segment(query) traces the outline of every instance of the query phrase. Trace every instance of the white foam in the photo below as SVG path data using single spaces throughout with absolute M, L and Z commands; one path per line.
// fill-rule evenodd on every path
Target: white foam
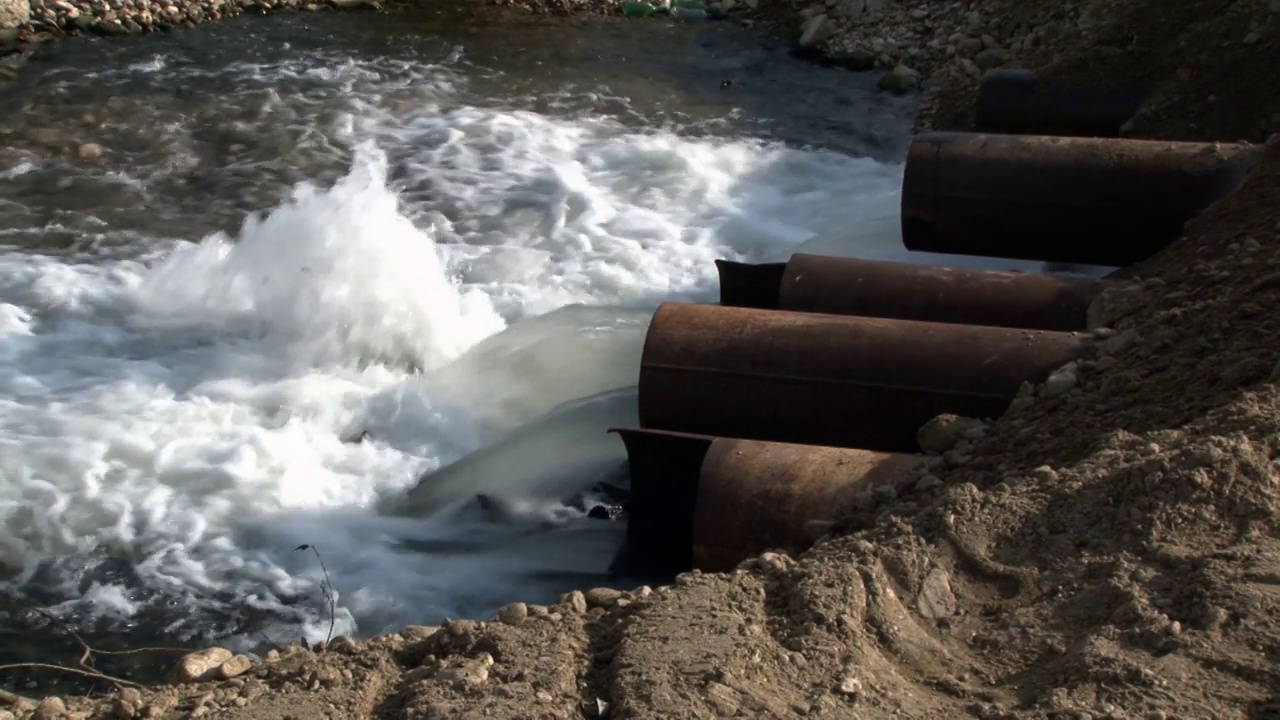
M 422 96 L 400 74 L 378 87 L 379 74 L 356 63 L 337 63 L 312 78 L 356 94 L 348 115 L 309 128 L 332 147 L 350 149 L 350 171 L 330 188 L 305 184 L 266 215 L 247 219 L 236 237 L 218 234 L 188 243 L 153 237 L 130 259 L 69 260 L 14 252 L 0 255 L 0 565 L 20 568 L 19 583 L 39 577 L 103 616 L 128 618 L 148 606 L 176 605 L 171 632 L 204 631 L 200 613 L 221 595 L 279 616 L 270 632 L 289 637 L 293 597 L 318 610 L 321 574 L 312 557 L 293 548 L 312 543 L 321 549 L 341 606 L 338 630 L 370 633 L 408 623 L 490 611 L 515 597 L 546 598 L 559 586 L 528 577 L 529 572 L 603 571 L 619 538 L 616 526 L 588 520 L 552 531 L 539 528 L 548 504 L 573 487 L 573 479 L 547 472 L 556 453 L 573 451 L 517 428 L 569 400 L 626 386 L 634 375 L 649 309 L 665 298 L 711 298 L 717 257 L 748 261 L 782 258 L 800 244 L 894 212 L 901 167 L 741 139 L 688 139 L 667 131 L 638 132 L 602 118 L 559 119 L 531 112 L 444 103 L 454 80 L 431 84 Z M 527 486 L 486 475 L 476 486 L 520 496 L 516 521 L 497 527 L 467 515 L 435 512 L 411 519 L 378 516 L 375 502 L 408 489 L 419 476 L 503 436 L 537 449 Z M 109 575 L 97 553 L 121 548 L 132 564 L 128 581 Z M 475 472 L 508 473 L 519 461 L 497 452 Z M 585 444 L 585 460 L 616 460 L 616 448 Z M 305 628 L 313 640 L 327 633 L 327 623 L 313 614 Z M 253 67 L 255 83 L 289 69 Z M 631 416 L 629 404 L 602 414 L 610 422 Z M 407 102 L 381 103 L 378 93 L 405 94 Z M 346 442 L 357 430 L 370 430 L 370 442 Z M 445 503 L 467 495 L 452 482 Z M 170 73 L 161 63 L 131 72 Z M 581 434 L 582 416 L 567 420 Z

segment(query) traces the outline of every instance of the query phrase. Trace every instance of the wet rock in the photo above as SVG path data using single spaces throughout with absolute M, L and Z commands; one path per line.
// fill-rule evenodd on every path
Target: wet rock
M 864 48 L 859 47 L 853 49 L 837 51 L 828 54 L 827 58 L 832 64 L 845 69 L 856 72 L 868 71 L 874 69 L 876 61 L 876 54 Z
M 524 602 L 516 602 L 508 605 L 499 610 L 497 617 L 500 622 L 506 625 L 513 626 L 518 626 L 522 624 L 529 615 L 529 608 Z
M 252 659 L 245 655 L 237 655 L 221 664 L 218 671 L 218 676 L 225 680 L 233 678 L 243 674 L 252 668 Z
M 832 9 L 832 14 L 839 18 L 843 18 L 851 20 L 858 20 L 866 10 L 866 0 L 841 0 L 836 3 Z
M 172 672 L 173 679 L 179 682 L 192 682 L 201 680 L 210 679 L 216 674 L 221 665 L 233 657 L 233 652 L 224 648 L 214 647 L 189 654 L 179 659 Z
M 77 156 L 80 160 L 87 161 L 96 161 L 102 159 L 105 154 L 104 148 L 100 145 L 96 143 L 84 143 L 79 146 L 77 150 Z
M 0 28 L 15 28 L 25 24 L 31 19 L 31 7 L 28 0 L 0 0 Z
M 904 65 L 898 65 L 889 72 L 882 76 L 878 82 L 878 87 L 882 90 L 898 94 L 904 94 L 918 89 L 921 81 L 921 76 L 919 72 Z

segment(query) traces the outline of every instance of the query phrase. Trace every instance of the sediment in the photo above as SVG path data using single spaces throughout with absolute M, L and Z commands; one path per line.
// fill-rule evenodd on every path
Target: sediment
M 727 574 L 686 573 L 669 587 L 568 593 L 553 607 L 512 604 L 490 622 L 450 621 L 440 628 L 413 627 L 361 643 L 341 638 L 323 649 L 292 647 L 150 688 L 126 688 L 106 698 L 9 699 L 17 716 L 132 718 L 637 718 L 1143 718 L 1280 717 L 1280 345 L 1280 139 L 1270 140 L 1259 168 L 1240 189 L 1187 225 L 1184 238 L 1112 279 L 1089 313 L 1094 343 L 1088 357 L 1026 392 L 976 439 L 932 443 L 931 473 L 912 492 L 874 497 L 848 510 L 835 530 L 798 558 L 769 552 Z M 1280 129 L 1280 1 L 1168 3 L 1162 0 L 1008 0 L 961 3 L 906 1 L 871 10 L 863 0 L 804 5 L 764 0 L 727 6 L 728 14 L 781 29 L 834 61 L 886 71 L 886 92 L 910 89 L 913 76 L 931 97 L 920 126 L 961 129 L 971 123 L 975 68 L 1020 66 L 1066 81 L 1131 80 L 1151 89 L 1147 102 L 1123 132 L 1132 137 L 1261 142 Z

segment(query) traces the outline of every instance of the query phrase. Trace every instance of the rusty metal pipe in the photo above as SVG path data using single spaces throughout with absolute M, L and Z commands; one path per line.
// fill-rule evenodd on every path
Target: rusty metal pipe
M 1237 188 L 1258 161 L 1258 147 L 1250 145 L 936 132 L 917 135 L 911 144 L 904 172 L 901 213 L 903 243 L 909 250 L 1097 265 L 1122 266 L 1151 256 L 1179 237 L 1185 222 Z
M 918 457 L 862 450 L 765 442 L 633 428 L 613 428 L 622 438 L 629 454 L 633 500 L 629 513 L 626 557 L 614 569 L 623 575 L 674 574 L 696 567 L 708 571 L 728 571 L 741 561 L 769 549 L 803 550 L 813 542 L 806 526 L 813 520 L 832 520 L 864 491 L 888 484 L 900 489 L 913 480 Z
M 797 253 L 777 273 L 769 266 L 717 261 L 721 284 L 721 305 L 962 324 L 1069 331 L 1085 329 L 1087 308 L 1099 290 L 1098 281 L 1055 278 L 1037 274 L 963 269 L 895 262 L 832 257 Z
M 983 76 L 978 92 L 975 111 L 975 130 L 979 132 L 1018 134 L 1036 134 L 1070 136 L 1118 137 L 1124 124 L 1137 113 L 1145 101 L 1146 93 L 1136 88 L 1120 86 L 1102 88 L 1068 87 L 1044 81 L 1034 71 L 1023 69 L 994 69 Z
M 1078 334 L 673 303 L 664 304 L 654 313 L 642 355 L 638 392 L 639 419 L 641 427 L 731 437 L 902 452 L 916 451 L 916 431 L 926 421 L 941 413 L 990 418 L 1002 414 L 1024 381 L 1038 381 L 1082 352 L 1086 338 Z
M 914 471 L 921 461 L 917 456 L 852 449 L 721 438 L 712 441 L 699 472 L 693 527 L 693 565 L 698 569 L 714 572 L 732 570 L 739 562 L 770 549 L 803 550 L 813 543 L 806 524 L 814 520 L 833 520 L 844 509 L 852 507 L 858 495 L 882 485 L 891 485 L 900 492 L 914 479 Z

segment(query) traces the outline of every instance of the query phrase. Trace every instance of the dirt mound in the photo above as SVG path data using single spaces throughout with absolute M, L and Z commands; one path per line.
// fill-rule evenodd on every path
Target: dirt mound
M 1124 131 L 1127 136 L 1148 138 L 1261 142 L 1280 130 L 1280 83 L 1280 4 L 1272 0 L 1208 0 L 1196 2 L 1169 2 L 1162 0 L 989 0 L 972 3 L 984 16 L 995 20 L 1004 31 L 1005 67 L 1035 67 L 1047 81 L 1088 88 L 1110 83 L 1148 90 L 1148 101 Z M 924 119 L 927 124 L 940 129 L 971 128 L 977 77 L 958 74 L 941 87 Z

